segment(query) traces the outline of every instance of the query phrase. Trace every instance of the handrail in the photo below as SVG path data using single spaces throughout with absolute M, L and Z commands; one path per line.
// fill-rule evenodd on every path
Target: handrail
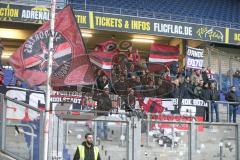
M 16 100 L 18 99 L 13 99 L 6 96 L 2 94 L 1 95 L 5 98 L 3 99 L 11 101 L 15 103 L 23 106 L 30 109 L 40 113 L 43 112 L 43 111 L 39 109 L 29 105 L 30 104 L 27 104 L 23 102 Z
M 33 133 L 34 135 L 34 130 L 33 129 L 30 125 L 26 124 L 23 124 L 17 123 L 15 124 L 6 124 L 6 126 L 11 127 L 19 126 L 22 127 L 28 127 L 31 131 L 32 135 L 31 136 L 31 145 L 30 156 L 30 160 L 33 160 L 34 159 L 33 154 L 34 141 L 34 137 Z M 11 156 L 16 156 L 14 154 Z M 15 157 L 18 158 L 20 157 Z

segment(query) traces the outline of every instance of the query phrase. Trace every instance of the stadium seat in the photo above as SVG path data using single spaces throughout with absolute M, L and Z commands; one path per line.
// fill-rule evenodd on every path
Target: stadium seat
M 190 0 L 192 1 L 186 0 L 134 0 L 110 0 L 112 1 L 104 0 L 69 0 L 68 3 L 73 4 L 74 8 L 80 10 L 84 9 L 83 5 L 86 1 L 87 5 L 87 10 L 102 12 L 103 11 L 108 13 L 112 13 L 119 14 L 119 10 L 121 9 L 121 14 L 131 15 L 133 16 L 137 16 L 137 9 L 139 12 L 138 16 L 148 17 L 152 18 L 155 15 L 156 18 L 164 19 L 168 19 L 171 17 L 166 15 L 171 15 L 172 18 L 173 16 L 173 20 L 181 21 L 185 20 L 189 22 L 195 23 L 199 23 L 200 18 L 207 20 L 203 20 L 204 24 L 211 25 L 216 25 L 224 27 L 228 27 L 232 23 L 240 23 L 240 2 L 237 0 L 230 0 L 224 1 L 214 0 L 208 1 L 210 0 Z M 233 27 L 240 26 L 235 24 Z M 164 15 L 161 15 L 162 12 Z M 103 9 L 103 7 L 107 7 Z M 197 18 L 196 20 L 193 18 Z

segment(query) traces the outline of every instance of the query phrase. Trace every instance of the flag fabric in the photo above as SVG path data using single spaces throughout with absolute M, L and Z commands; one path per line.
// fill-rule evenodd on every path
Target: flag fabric
M 173 64 L 177 62 L 178 62 L 179 54 L 179 48 L 174 46 L 165 45 L 157 43 L 153 43 L 150 48 L 149 61 L 148 65 L 148 69 L 152 72 L 160 72 L 165 70 L 171 66 Z
M 178 61 L 179 55 L 179 48 L 174 46 L 165 45 L 156 43 L 153 43 L 150 48 L 149 61 L 149 62 L 162 63 L 166 63 L 171 62 Z
M 51 80 L 52 86 L 57 86 L 85 84 L 94 84 L 94 76 L 91 67 L 90 63 L 79 28 L 72 10 L 70 6 L 66 6 L 65 8 L 58 12 L 55 18 L 54 48 Z M 31 86 L 44 84 L 47 80 L 47 76 L 48 60 L 49 52 L 48 47 L 50 32 L 50 20 L 41 26 L 31 37 L 27 39 L 25 43 L 12 55 L 10 59 L 10 63 L 14 69 L 17 77 L 28 82 Z
M 133 49 L 132 51 L 129 51 L 128 58 L 128 60 L 134 63 L 135 65 L 135 63 L 139 63 L 141 59 L 137 49 Z
M 110 41 L 106 41 L 97 45 L 94 50 L 90 53 L 90 59 L 91 63 L 102 69 L 108 75 L 109 75 L 113 66 L 114 62 L 114 58 L 119 52 L 116 46 L 117 46 L 116 42 L 109 40 Z
M 167 69 L 167 66 L 163 63 L 157 63 L 149 62 L 148 61 L 147 66 L 150 72 L 161 72 L 165 73 Z
M 164 107 L 162 105 L 162 99 L 160 98 L 156 98 L 146 97 L 143 99 L 140 97 L 138 97 L 138 100 L 141 107 L 145 112 L 152 113 L 162 113 L 164 111 Z
M 4 70 L 2 66 L 0 66 L 0 85 L 2 85 L 4 81 Z

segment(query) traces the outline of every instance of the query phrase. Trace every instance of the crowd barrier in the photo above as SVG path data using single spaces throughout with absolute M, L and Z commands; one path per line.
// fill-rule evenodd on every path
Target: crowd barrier
M 229 123 L 226 118 L 228 114 L 224 113 L 225 116 L 222 122 L 203 122 L 203 119 L 197 119 L 196 116 L 202 111 L 188 107 L 202 102 L 195 100 L 182 100 L 181 106 L 184 110 L 178 110 L 180 114 L 172 113 L 175 111 L 171 106 L 166 112 L 161 114 L 151 113 L 144 113 L 139 110 L 130 113 L 126 113 L 121 110 L 115 110 L 105 116 L 98 116 L 103 112 L 91 110 L 80 110 L 78 109 L 66 110 L 59 104 L 62 108 L 57 111 L 55 110 L 51 111 L 51 116 L 49 126 L 49 146 L 48 159 L 59 159 L 69 160 L 73 159 L 76 147 L 84 141 L 84 135 L 89 132 L 94 133 L 94 144 L 99 147 L 102 159 L 113 160 L 133 160 L 144 159 L 165 160 L 178 158 L 180 160 L 195 160 L 208 159 L 215 160 L 224 159 L 239 160 L 239 123 Z M 44 119 L 45 111 L 16 100 L 1 95 L 1 103 L 0 110 L 1 124 L 0 129 L 1 139 L 0 143 L 1 151 L 17 159 L 26 160 L 28 159 L 33 160 L 42 159 L 43 147 L 43 143 Z M 228 109 L 228 102 L 217 102 L 225 113 Z M 24 115 L 22 119 L 13 119 L 14 116 L 19 118 L 19 114 Z M 180 101 L 175 99 L 172 103 L 179 104 Z M 167 98 L 164 103 L 169 103 Z M 108 137 L 103 137 L 105 133 Z

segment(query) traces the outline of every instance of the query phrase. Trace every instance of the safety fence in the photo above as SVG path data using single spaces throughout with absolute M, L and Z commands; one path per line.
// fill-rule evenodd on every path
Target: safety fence
M 130 113 L 126 113 L 122 110 L 114 111 L 110 113 L 95 111 L 85 111 L 77 110 L 71 111 L 62 109 L 57 111 L 51 111 L 49 125 L 49 148 L 48 155 L 49 159 L 59 159 L 69 160 L 73 159 L 77 146 L 85 140 L 84 135 L 89 132 L 94 133 L 94 144 L 99 147 L 99 151 L 102 159 L 111 160 L 136 160 L 140 159 L 157 160 L 167 160 L 171 159 L 188 160 L 194 159 L 195 160 L 208 159 L 215 160 L 224 159 L 239 160 L 239 123 L 228 123 L 227 117 L 220 116 L 220 122 L 216 123 L 212 123 L 200 121 L 195 117 L 194 109 L 190 109 L 185 103 L 185 108 L 182 104 L 182 115 L 176 114 L 170 115 L 170 113 L 163 115 L 151 113 L 146 114 L 138 110 Z M 43 123 L 44 119 L 45 111 L 13 99 L 7 98 L 2 95 L 0 111 L 1 123 L 0 129 L 1 137 L 0 145 L 3 152 L 17 159 L 24 160 L 33 160 L 42 159 L 43 151 L 43 137 L 44 127 Z M 218 102 L 220 107 L 219 110 L 226 112 L 229 104 L 225 102 Z M 22 114 L 22 120 L 14 119 L 14 115 L 19 118 Z M 221 108 L 220 103 L 224 103 L 225 107 Z M 225 112 L 225 116 L 229 115 Z
M 43 147 L 43 128 L 44 112 L 37 108 L 36 108 L 17 100 L 8 98 L 1 94 L 0 118 L 1 116 L 1 133 L 0 131 L 1 139 L 1 150 L 5 153 L 17 159 L 26 159 L 35 160 L 42 159 Z

